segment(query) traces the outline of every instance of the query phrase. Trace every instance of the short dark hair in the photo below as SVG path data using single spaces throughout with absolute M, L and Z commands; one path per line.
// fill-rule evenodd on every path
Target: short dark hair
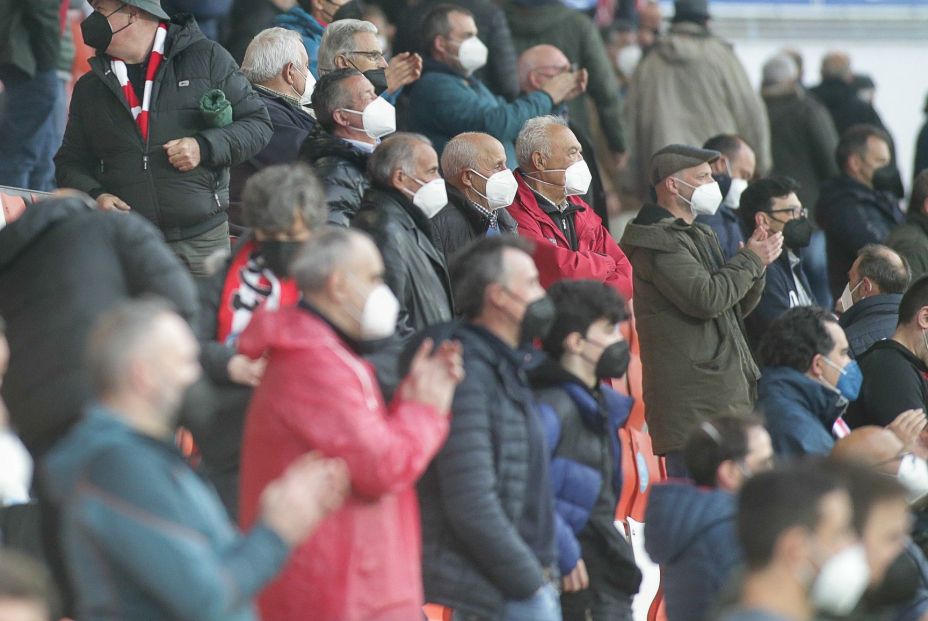
M 31 602 L 42 606 L 45 610 L 48 619 L 58 619 L 60 615 L 58 598 L 54 584 L 48 571 L 38 562 L 30 557 L 11 549 L 0 549 L 0 600 L 14 600 Z
M 905 258 L 886 246 L 875 244 L 867 244 L 857 253 L 860 260 L 858 267 L 858 274 L 860 278 L 867 277 L 877 285 L 882 293 L 893 294 L 900 294 L 905 292 L 910 282 L 910 271 L 908 263 Z M 901 261 L 897 262 L 892 260 L 891 254 L 896 254 Z
M 708 139 L 705 143 L 702 148 L 710 150 L 718 151 L 730 159 L 734 158 L 746 143 L 742 138 L 734 134 L 719 134 Z
M 464 7 L 449 3 L 443 3 L 434 6 L 426 13 L 422 20 L 420 30 L 422 38 L 420 42 L 420 52 L 429 55 L 431 54 L 434 41 L 437 36 L 447 37 L 452 30 L 449 17 L 451 13 L 459 13 L 473 17 L 473 13 Z
M 547 290 L 547 294 L 554 304 L 556 311 L 556 319 L 552 329 L 542 341 L 543 350 L 555 359 L 559 359 L 564 353 L 563 340 L 570 334 L 576 332 L 585 335 L 593 323 L 603 318 L 610 323 L 617 323 L 625 319 L 624 301 L 614 288 L 594 280 L 562 280 L 555 283 Z
M 922 214 L 925 201 L 928 200 L 928 168 L 917 174 L 913 182 L 912 191 L 909 204 L 908 214 L 912 215 L 917 214 Z
M 898 325 L 903 325 L 908 324 L 915 320 L 918 313 L 923 307 L 928 306 L 928 276 L 923 276 L 911 284 L 903 296 L 899 306 L 899 314 Z
M 788 310 L 771 323 L 760 344 L 759 356 L 763 365 L 768 367 L 785 366 L 804 373 L 809 369 L 816 354 L 828 355 L 836 345 L 825 325 L 830 322 L 837 324 L 837 319 L 830 313 L 818 307 L 810 306 L 800 306 Z
M 822 459 L 807 459 L 770 471 L 759 473 L 748 480 L 739 493 L 736 523 L 738 536 L 748 570 L 760 570 L 772 562 L 774 550 L 780 537 L 787 531 L 798 526 L 816 531 L 822 518 L 821 502 L 828 494 L 844 489 L 837 478 L 822 466 Z
M 768 212 L 773 208 L 774 199 L 784 198 L 800 189 L 799 184 L 790 177 L 782 176 L 771 176 L 754 181 L 745 189 L 740 198 L 739 208 L 743 225 L 747 231 L 753 231 L 755 227 L 755 215 L 759 212 Z
M 506 249 L 518 250 L 530 255 L 533 248 L 532 244 L 522 238 L 509 235 L 500 235 L 481 238 L 464 247 L 452 260 L 449 270 L 450 278 L 453 285 L 453 295 L 457 312 L 466 318 L 471 319 L 479 316 L 483 310 L 484 300 L 486 289 L 490 284 L 502 282 L 504 275 L 503 255 Z
M 751 429 L 765 426 L 761 417 L 752 415 L 746 416 L 720 415 L 704 421 L 695 427 L 689 435 L 684 448 L 684 461 L 693 481 L 698 485 L 715 488 L 717 484 L 716 477 L 719 466 L 726 461 L 740 462 L 745 459 L 749 451 L 748 434 Z
M 872 511 L 876 505 L 889 501 L 896 501 L 907 502 L 907 490 L 895 477 L 887 476 L 861 464 L 844 460 L 829 458 L 825 464 L 828 470 L 833 473 L 848 491 L 853 505 L 853 525 L 859 536 L 862 534 Z
M 867 153 L 867 145 L 869 138 L 874 137 L 891 146 L 892 142 L 888 134 L 882 129 L 876 126 L 868 124 L 856 124 L 847 129 L 841 136 L 836 149 L 836 161 L 840 171 L 846 171 L 846 166 L 850 157 L 855 154 L 863 159 Z
M 355 94 L 354 90 L 345 88 L 341 83 L 349 78 L 364 75 L 356 69 L 352 68 L 342 68 L 324 73 L 317 82 L 314 88 L 311 100 L 313 109 L 316 115 L 316 120 L 326 132 L 331 132 L 336 126 L 333 115 L 336 110 L 347 107 L 351 107 Z

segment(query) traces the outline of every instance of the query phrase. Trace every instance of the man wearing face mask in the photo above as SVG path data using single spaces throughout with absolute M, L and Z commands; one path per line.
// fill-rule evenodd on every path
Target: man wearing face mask
M 378 39 L 378 29 L 370 22 L 357 19 L 341 19 L 330 25 L 323 36 L 318 55 L 319 71 L 321 75 L 334 70 L 353 68 L 362 73 L 373 84 L 376 94 L 395 104 L 404 86 L 413 83 L 420 77 L 422 70 L 422 59 L 418 54 L 406 53 L 398 54 L 387 63 L 382 46 Z
M 852 406 L 848 419 L 852 426 L 871 425 L 887 426 L 900 412 L 915 409 L 928 410 L 928 314 L 928 277 L 924 277 L 912 283 L 900 302 L 897 327 L 891 338 L 876 342 L 858 359 L 863 373 L 863 384 L 858 401 Z
M 480 41 L 472 13 L 452 4 L 441 4 L 432 8 L 425 17 L 421 28 L 422 48 L 427 53 L 423 75 L 410 89 L 409 123 L 411 128 L 428 136 L 440 154 L 449 138 L 466 131 L 483 131 L 502 141 L 507 153 L 507 161 L 510 167 L 516 166 L 514 142 L 524 122 L 539 115 L 548 114 L 559 104 L 580 94 L 585 88 L 585 72 L 567 72 L 550 79 L 540 91 L 522 95 L 511 102 L 492 94 L 486 86 L 472 74 L 487 63 L 487 47 Z
M 455 392 L 449 438 L 419 483 L 423 531 L 423 573 L 426 601 L 453 608 L 456 619 L 560 621 L 554 511 L 545 434 L 524 370 L 531 360 L 526 349 L 533 340 L 547 336 L 555 320 L 555 307 L 545 295 L 526 242 L 506 235 L 480 239 L 458 255 L 451 266 L 458 311 L 465 318 L 451 332 L 463 344 L 465 377 Z
M 543 285 L 547 286 L 561 279 L 594 279 L 614 287 L 626 300 L 632 297 L 631 265 L 601 220 L 580 197 L 589 189 L 591 175 L 576 137 L 560 117 L 544 116 L 527 121 L 520 132 L 516 144 L 519 166 L 516 177 L 520 188 L 509 211 L 519 225 L 519 235 L 535 241 L 534 258 L 541 274 Z
M 635 310 L 641 349 L 646 417 L 655 452 L 667 456 L 670 476 L 685 476 L 682 448 L 691 430 L 704 419 L 719 414 L 749 414 L 753 408 L 759 374 L 746 340 L 743 318 L 751 312 L 762 296 L 765 269 L 781 255 L 783 236 L 758 227 L 740 251 L 729 261 L 724 260 L 716 236 L 708 226 L 694 222 L 696 215 L 714 213 L 722 201 L 721 192 L 713 178 L 710 164 L 720 157 L 720 153 L 686 145 L 670 145 L 653 154 L 649 177 L 657 196 L 657 204 L 645 203 L 635 220 L 627 226 L 621 245 L 634 268 Z
M 264 105 L 224 48 L 204 37 L 189 14 L 169 19 L 156 0 L 93 0 L 94 11 L 80 24 L 84 41 L 98 52 L 90 61 L 91 70 L 76 83 L 63 144 L 55 157 L 58 186 L 80 190 L 93 196 L 101 209 L 139 213 L 160 228 L 168 243 L 195 276 L 207 276 L 206 260 L 216 252 L 229 251 L 228 208 L 229 168 L 255 155 L 268 143 L 273 129 Z M 217 89 L 228 106 L 222 115 L 203 103 L 204 96 Z
M 448 434 L 448 416 L 454 389 L 463 377 L 460 344 L 446 342 L 433 350 L 429 339 L 419 347 L 397 395 L 388 406 L 377 386 L 373 368 L 360 357 L 365 342 L 386 338 L 395 331 L 399 304 L 384 281 L 384 263 L 370 238 L 354 230 L 328 226 L 309 239 L 292 264 L 291 271 L 303 295 L 300 304 L 257 315 L 239 340 L 239 351 L 254 359 L 267 355 L 267 369 L 249 407 L 243 443 L 241 524 L 249 526 L 258 518 L 260 494 L 275 476 L 309 450 L 344 460 L 351 479 L 351 493 L 344 507 L 322 523 L 315 536 L 298 550 L 288 566 L 258 599 L 263 618 L 279 621 L 315 620 L 322 621 L 407 621 L 421 617 L 422 594 L 419 514 L 414 485 Z
M 309 70 L 317 80 L 320 76 L 317 63 L 320 45 L 325 29 L 334 19 L 334 15 L 342 5 L 346 4 L 349 0 L 297 0 L 295 4 L 285 12 L 277 16 L 275 21 L 277 26 L 297 32 L 300 36 L 310 59 Z
M 239 202 L 245 184 L 250 176 L 268 166 L 296 161 L 303 142 L 316 125 L 309 108 L 315 82 L 308 69 L 308 57 L 297 33 L 280 28 L 271 28 L 258 33 L 246 49 L 241 71 L 252 85 L 266 107 L 274 129 L 270 142 L 259 153 L 231 169 L 230 201 Z
M 755 309 L 745 320 L 749 341 L 755 351 L 771 322 L 790 308 L 815 304 L 811 288 L 803 270 L 801 251 L 808 246 L 813 230 L 812 224 L 797 197 L 798 186 L 792 179 L 785 177 L 770 177 L 754 181 L 741 196 L 740 216 L 746 229 L 760 228 L 783 235 L 785 250 L 778 259 L 768 266 L 766 273 L 766 284 L 760 301 Z
M 347 227 L 360 208 L 363 196 L 369 186 L 366 169 L 369 158 L 382 137 L 395 132 L 395 111 L 387 101 L 376 96 L 374 86 L 355 69 L 341 69 L 323 74 L 313 94 L 313 106 L 318 124 L 302 145 L 299 157 L 311 165 L 324 185 L 329 211 L 329 223 Z
M 529 373 L 548 438 L 552 479 L 560 482 L 554 487 L 559 570 L 562 577 L 562 610 L 565 621 L 600 621 L 631 618 L 631 600 L 640 585 L 641 574 L 636 565 L 631 547 L 614 526 L 616 507 L 622 489 L 621 450 L 617 434 L 628 418 L 633 400 L 612 390 L 602 381 L 624 376 L 629 362 L 629 349 L 616 324 L 626 318 L 624 302 L 614 289 L 595 281 L 563 281 L 551 285 L 548 294 L 556 309 L 555 325 L 541 343 L 548 359 Z
M 672 480 L 655 485 L 651 490 L 645 516 L 645 548 L 652 560 L 660 565 L 668 621 L 701 621 L 706 618 L 743 559 L 735 534 L 736 494 L 750 477 L 773 468 L 774 456 L 771 440 L 762 419 L 754 416 L 718 416 L 705 421 L 693 430 L 685 445 L 684 454 L 691 481 Z
M 713 177 L 719 184 L 724 199 L 715 214 L 698 215 L 696 221 L 710 226 L 717 235 L 725 260 L 729 260 L 738 252 L 745 239 L 740 216 L 738 214 L 741 196 L 754 176 L 756 167 L 754 150 L 736 135 L 722 134 L 709 139 L 703 146 L 704 149 L 717 151 L 721 154 L 720 158 L 711 164 Z M 753 231 L 756 225 L 751 221 L 746 230 Z
M 476 132 L 467 132 L 454 137 L 446 146 L 441 159 L 441 168 L 448 187 L 448 204 L 432 220 L 438 244 L 447 261 L 470 242 L 481 237 L 516 233 L 517 225 L 506 209 L 513 202 L 518 186 L 513 173 L 507 168 L 505 152 L 501 143 L 490 135 Z
M 763 368 L 758 390 L 757 409 L 763 414 L 777 454 L 781 456 L 824 455 L 830 452 L 836 439 L 847 435 L 851 431 L 843 416 L 849 404 L 859 396 L 862 379 L 860 368 L 850 356 L 846 338 L 835 317 L 818 307 L 800 306 L 789 310 L 771 323 L 759 346 L 759 358 Z
M 254 387 L 260 383 L 266 364 L 265 359 L 251 360 L 237 352 L 236 347 L 240 336 L 258 309 L 265 307 L 273 309 L 297 304 L 300 290 L 289 275 L 290 263 L 303 242 L 326 220 L 326 209 L 319 180 L 305 164 L 271 166 L 253 176 L 246 185 L 243 195 L 244 219 L 252 234 L 241 241 L 224 267 L 208 278 L 198 280 L 200 308 L 196 329 L 201 348 L 200 358 L 205 374 L 215 389 L 216 415 L 189 425 L 202 457 L 200 471 L 213 483 L 230 515 L 238 516 L 238 487 L 241 441 L 246 409 Z
M 847 130 L 841 137 L 836 152 L 836 159 L 842 174 L 823 185 L 816 207 L 816 219 L 825 233 L 828 260 L 829 280 L 833 296 L 837 300 L 846 281 L 846 276 L 860 249 L 868 243 L 882 243 L 896 225 L 901 223 L 904 217 L 896 198 L 890 193 L 874 188 L 874 179 L 878 172 L 890 164 L 890 138 L 883 130 L 871 125 L 856 125 Z
M 898 254 L 886 246 L 869 244 L 861 249 L 848 274 L 849 281 L 837 305 L 841 326 L 845 330 L 854 357 L 858 358 L 875 343 L 892 336 L 897 326 L 899 305 L 903 295 L 910 283 L 910 274 L 907 262 Z

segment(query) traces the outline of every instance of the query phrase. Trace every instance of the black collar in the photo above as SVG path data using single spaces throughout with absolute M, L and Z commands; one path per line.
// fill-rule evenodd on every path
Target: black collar
M 299 307 L 320 319 L 329 326 L 344 343 L 353 351 L 359 355 L 364 354 L 369 347 L 364 343 L 358 341 L 352 338 L 331 321 L 318 309 L 303 298 L 298 303 Z

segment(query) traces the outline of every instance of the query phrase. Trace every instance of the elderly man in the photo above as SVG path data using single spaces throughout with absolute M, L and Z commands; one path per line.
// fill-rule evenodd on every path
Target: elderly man
M 891 337 L 896 329 L 900 302 L 910 282 L 909 268 L 905 260 L 893 250 L 885 246 L 873 244 L 862 247 L 848 274 L 849 281 L 839 302 L 840 323 L 846 332 L 853 356 L 858 359 L 873 343 Z
M 217 412 L 214 416 L 188 423 L 201 454 L 200 470 L 215 486 L 230 515 L 238 516 L 238 486 L 241 442 L 246 409 L 252 395 L 252 389 L 260 383 L 266 364 L 265 359 L 252 360 L 238 353 L 236 347 L 240 336 L 259 308 L 278 308 L 295 304 L 301 294 L 288 272 L 292 259 L 310 234 L 325 222 L 326 211 L 321 184 L 311 170 L 301 163 L 269 167 L 253 176 L 246 185 L 243 200 L 244 219 L 251 232 L 236 248 L 225 266 L 207 279 L 198 279 L 200 309 L 197 333 L 201 348 L 200 360 L 206 375 L 215 388 Z
M 389 103 L 376 96 L 374 85 L 356 69 L 337 69 L 327 73 L 320 78 L 313 95 L 313 104 L 318 124 L 303 144 L 300 157 L 312 166 L 323 183 L 329 210 L 329 223 L 347 227 L 360 208 L 363 196 L 369 186 L 366 170 L 368 160 L 381 138 L 395 131 L 395 111 Z
M 319 75 L 339 69 L 353 68 L 362 73 L 374 86 L 377 95 L 395 103 L 404 86 L 413 83 L 422 75 L 422 58 L 417 54 L 406 52 L 396 55 L 387 63 L 384 57 L 384 52 L 378 39 L 376 26 L 368 21 L 352 19 L 341 19 L 328 26 L 322 39 L 318 54 Z
M 480 41 L 472 13 L 463 8 L 448 4 L 440 4 L 431 9 L 424 19 L 421 32 L 422 48 L 428 55 L 425 61 L 423 76 L 410 88 L 409 127 L 428 136 L 439 153 L 450 138 L 464 131 L 482 131 L 497 137 L 504 145 L 510 167 L 515 165 L 514 142 L 524 122 L 536 116 L 549 113 L 561 103 L 581 93 L 585 85 L 584 72 L 566 72 L 549 81 L 541 91 L 523 95 L 510 102 L 492 94 L 482 82 L 472 74 L 486 63 L 486 46 Z
M 257 34 L 246 50 L 242 66 L 242 72 L 252 85 L 266 107 L 274 129 L 270 142 L 257 154 L 233 168 L 231 172 L 230 199 L 234 202 L 240 201 L 243 187 L 251 175 L 267 166 L 295 161 L 302 143 L 316 125 L 308 108 L 316 79 L 308 72 L 308 57 L 298 35 L 294 32 L 280 28 L 270 28 Z
M 498 140 L 487 134 L 476 132 L 467 132 L 454 137 L 446 146 L 441 159 L 441 168 L 448 187 L 448 205 L 437 214 L 432 220 L 438 243 L 446 259 L 450 260 L 458 251 L 475 239 L 482 237 L 516 232 L 517 225 L 506 209 L 514 200 L 517 190 L 517 182 L 512 172 L 507 168 L 505 150 Z
M 164 618 L 249 621 L 255 619 L 250 600 L 283 566 L 290 552 L 320 525 L 326 515 L 343 503 L 349 485 L 344 463 L 303 454 L 288 470 L 280 470 L 262 496 L 260 512 L 247 536 L 236 533 L 215 495 L 189 467 L 172 445 L 178 407 L 186 389 L 200 376 L 197 341 L 185 322 L 160 300 L 126 302 L 103 316 L 89 339 L 87 368 L 96 390 L 97 402 L 89 407 L 85 417 L 46 459 L 44 477 L 62 507 L 63 548 L 77 596 L 79 618 L 110 618 L 117 609 L 121 620 L 136 621 Z
M 478 240 L 457 256 L 452 266 L 456 300 L 464 321 L 453 328 L 453 335 L 463 345 L 465 376 L 454 395 L 450 435 L 419 484 L 423 531 L 423 572 L 426 600 L 451 607 L 461 619 L 560 621 L 556 564 L 554 500 L 548 470 L 549 453 L 539 412 L 525 376 L 523 346 L 547 335 L 555 319 L 555 310 L 539 282 L 539 275 L 523 240 L 504 235 Z
M 718 238 L 725 260 L 732 258 L 737 252 L 744 241 L 744 237 L 738 212 L 741 195 L 754 177 L 756 169 L 756 158 L 753 149 L 737 135 L 721 134 L 711 138 L 703 145 L 704 149 L 717 151 L 722 155 L 712 165 L 713 178 L 718 182 L 723 196 L 722 203 L 715 214 L 698 216 L 696 221 L 710 226 Z
M 317 534 L 297 551 L 292 562 L 259 599 L 264 618 L 279 621 L 369 621 L 407 621 L 421 617 L 422 594 L 419 513 L 414 485 L 444 441 L 449 429 L 448 415 L 456 385 L 462 378 L 460 345 L 445 342 L 432 354 L 430 340 L 420 346 L 400 391 L 388 407 L 376 385 L 372 368 L 359 355 L 366 342 L 387 336 L 396 328 L 397 302 L 384 282 L 384 263 L 369 237 L 353 230 L 333 226 L 313 236 L 295 260 L 291 270 L 303 295 L 301 303 L 273 313 L 259 314 L 241 337 L 239 349 L 251 358 L 268 357 L 266 374 L 250 405 L 243 444 L 242 497 L 242 524 L 251 525 L 260 515 L 260 497 L 269 483 L 308 450 L 343 459 L 349 469 L 352 493 L 344 507 L 322 523 Z
M 713 213 L 723 200 L 710 166 L 721 154 L 687 145 L 669 145 L 652 155 L 648 180 L 655 188 L 657 204 L 645 204 L 622 238 L 622 246 L 634 268 L 635 308 L 644 371 L 643 382 L 648 425 L 656 454 L 668 456 L 668 471 L 675 476 L 686 472 L 682 457 L 682 447 L 692 428 L 705 419 L 720 413 L 745 414 L 752 410 L 759 374 L 746 340 L 743 319 L 756 305 L 763 291 L 765 268 L 781 254 L 783 235 L 758 229 L 731 260 L 724 261 L 714 233 L 705 225 L 694 223 L 696 215 Z
M 626 301 L 632 297 L 632 270 L 628 260 L 600 219 L 579 196 L 587 192 L 590 181 L 590 173 L 577 138 L 561 118 L 553 116 L 544 116 L 527 121 L 520 132 L 517 141 L 519 168 L 517 176 L 519 188 L 515 201 L 508 211 L 519 224 L 519 235 L 535 241 L 533 256 L 540 273 L 543 287 L 562 279 L 594 279 L 616 288 Z
M 283 13 L 277 15 L 275 21 L 278 26 L 297 32 L 302 40 L 310 60 L 309 70 L 317 80 L 320 75 L 317 62 L 320 45 L 324 33 L 328 25 L 334 21 L 335 13 L 349 0 L 290 0 L 286 2 L 274 2 L 286 7 Z
M 171 22 L 156 0 L 93 0 L 94 12 L 81 24 L 85 42 L 97 50 L 90 69 L 75 86 L 69 119 L 62 146 L 55 158 L 58 186 L 82 190 L 96 199 L 100 209 L 137 212 L 157 225 L 174 251 L 197 276 L 207 275 L 206 259 L 215 252 L 230 249 L 227 217 L 229 176 L 228 168 L 256 155 L 272 137 L 272 126 L 264 105 L 224 48 L 204 37 L 190 16 L 179 16 Z

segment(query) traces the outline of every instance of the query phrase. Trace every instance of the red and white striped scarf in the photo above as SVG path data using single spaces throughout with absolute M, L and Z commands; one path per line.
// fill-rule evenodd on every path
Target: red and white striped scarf
M 166 22 L 161 22 L 156 33 L 154 44 L 149 57 L 146 72 L 143 99 L 140 104 L 134 88 L 129 80 L 125 62 L 121 59 L 114 57 L 111 62 L 111 67 L 121 86 L 133 116 L 140 130 L 143 140 L 147 141 L 149 129 L 149 115 L 154 77 L 155 77 L 164 57 L 164 49 L 168 26 Z

